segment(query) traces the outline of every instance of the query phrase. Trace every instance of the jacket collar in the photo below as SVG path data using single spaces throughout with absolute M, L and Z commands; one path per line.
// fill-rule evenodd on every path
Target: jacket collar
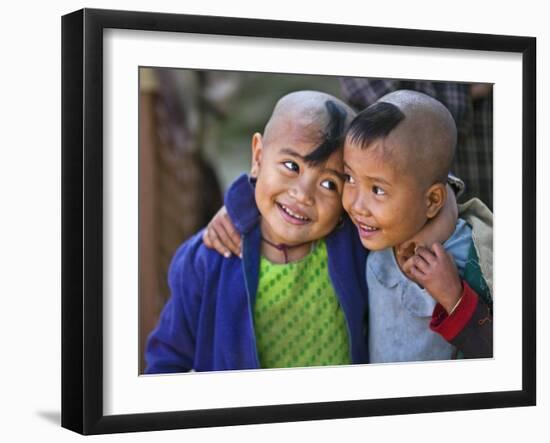
M 252 210 L 251 208 L 256 208 L 255 193 L 255 179 L 250 177 L 246 174 L 241 174 L 229 188 L 225 194 L 224 203 L 230 217 L 238 231 L 242 233 L 247 232 L 260 222 L 260 212 L 256 209 Z
M 261 250 L 261 235 L 260 224 L 256 222 L 256 225 L 243 236 L 242 246 L 243 250 L 243 256 L 242 260 L 243 272 L 245 279 L 246 289 L 250 299 L 250 305 L 254 307 L 259 278 L 259 270 Z

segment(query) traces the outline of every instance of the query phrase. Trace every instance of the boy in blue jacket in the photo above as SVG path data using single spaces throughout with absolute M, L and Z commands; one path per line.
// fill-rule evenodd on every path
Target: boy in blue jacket
M 245 175 L 239 181 L 254 191 L 244 195 L 236 185 L 226 196 L 226 202 L 248 227 L 242 239 L 242 260 L 238 257 L 224 258 L 203 244 L 201 232 L 182 245 L 174 257 L 169 272 L 171 297 L 164 308 L 157 326 L 148 339 L 145 356 L 147 363 L 146 373 L 165 373 L 174 372 L 331 365 L 368 362 L 366 333 L 367 291 L 364 275 L 367 252 L 358 240 L 357 231 L 346 217 L 342 217 L 341 198 L 344 186 L 342 152 L 343 135 L 353 116 L 351 109 L 334 97 L 319 92 L 301 91 L 284 96 L 277 104 L 263 134 L 255 133 L 252 139 L 252 189 Z
M 345 181 L 342 204 L 356 226 L 363 246 L 371 251 L 366 268 L 366 277 L 369 293 L 368 303 L 369 317 L 368 326 L 369 362 L 378 362 L 446 359 L 455 357 L 458 350 L 466 357 L 490 357 L 492 353 L 492 318 L 490 292 L 480 268 L 470 225 L 461 219 L 444 239 L 449 238 L 444 245 L 434 244 L 432 249 L 419 247 L 408 262 L 398 252 L 399 246 L 425 229 L 427 222 L 435 217 L 446 200 L 447 188 L 445 184 L 456 141 L 456 128 L 451 115 L 443 105 L 426 95 L 412 91 L 399 91 L 384 97 L 356 117 L 348 130 L 344 151 Z M 226 246 L 235 251 L 238 247 L 231 224 L 220 215 L 211 224 L 204 239 L 221 251 Z M 233 201 L 226 201 L 228 214 L 240 232 L 247 232 L 247 218 L 254 213 L 253 202 L 237 211 Z M 251 190 L 238 180 L 231 189 L 242 201 Z M 488 224 L 483 235 L 492 240 L 492 214 L 484 218 Z M 421 287 L 406 277 L 414 279 Z M 435 242 L 425 241 L 428 246 Z
M 343 133 L 354 114 L 349 107 L 332 96 L 319 92 L 303 91 L 290 94 L 279 100 L 262 135 L 257 133 L 253 135 L 251 176 L 256 180 L 254 202 L 261 214 L 243 238 L 242 260 L 237 257 L 225 258 L 204 246 L 200 232 L 182 245 L 176 253 L 169 270 L 171 297 L 164 308 L 157 326 L 148 339 L 145 356 L 147 363 L 146 373 L 160 373 L 278 367 L 331 365 L 367 362 L 367 344 L 364 333 L 366 306 L 366 285 L 363 276 L 366 252 L 357 241 L 350 240 L 358 235 L 349 221 L 339 226 L 343 183 L 342 147 Z M 239 197 L 229 193 L 225 198 L 233 200 Z

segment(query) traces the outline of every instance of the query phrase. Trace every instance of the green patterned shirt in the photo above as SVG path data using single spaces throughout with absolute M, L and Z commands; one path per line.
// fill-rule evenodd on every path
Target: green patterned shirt
M 331 283 L 328 270 L 328 258 L 325 240 L 318 242 L 314 250 L 301 260 L 287 264 L 275 264 L 262 257 L 260 263 L 259 282 L 254 311 L 254 319 L 258 353 L 262 368 L 315 366 L 350 364 L 350 359 L 347 326 L 343 311 Z

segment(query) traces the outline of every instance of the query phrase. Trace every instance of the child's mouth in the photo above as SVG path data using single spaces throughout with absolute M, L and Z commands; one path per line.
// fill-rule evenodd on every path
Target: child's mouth
M 366 224 L 357 222 L 356 224 L 358 228 L 359 233 L 362 238 L 369 238 L 376 234 L 379 230 L 380 229 Z
M 292 209 L 285 205 L 278 202 L 276 204 L 280 211 L 284 219 L 290 223 L 298 225 L 302 225 L 310 222 L 312 220 L 306 216 L 299 213 L 294 209 Z

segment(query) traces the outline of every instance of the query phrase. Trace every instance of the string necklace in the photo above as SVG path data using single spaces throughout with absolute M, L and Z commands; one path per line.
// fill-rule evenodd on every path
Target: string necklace
M 294 245 L 280 244 L 276 244 L 268 240 L 262 236 L 262 240 L 271 246 L 278 250 L 283 252 L 285 262 L 283 263 L 288 264 L 288 250 L 296 248 L 311 242 L 305 242 L 300 244 Z M 312 244 L 312 249 L 313 247 L 313 242 Z

